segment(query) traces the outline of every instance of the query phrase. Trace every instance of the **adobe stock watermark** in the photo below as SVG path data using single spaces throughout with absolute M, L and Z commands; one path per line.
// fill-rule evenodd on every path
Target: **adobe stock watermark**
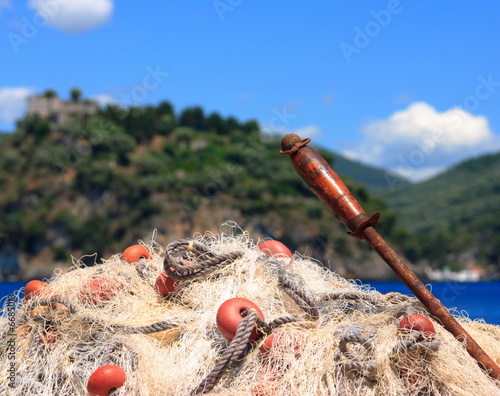
M 217 14 L 220 21 L 224 21 L 225 19 L 225 14 L 229 12 L 233 12 L 243 1 L 244 0 L 214 0 L 212 3 L 214 9 Z
M 20 30 L 20 34 L 12 32 L 8 32 L 7 37 L 13 50 L 16 54 L 20 51 L 20 47 L 29 43 L 30 40 L 37 36 L 41 28 L 45 27 L 47 24 L 47 20 L 54 17 L 60 12 L 61 6 L 69 2 L 71 0 L 50 0 L 43 3 L 42 8 L 33 14 L 30 18 L 24 17 L 21 19 L 22 25 Z
M 391 22 L 394 16 L 400 14 L 403 10 L 403 6 L 399 0 L 389 0 L 385 8 L 379 11 L 371 10 L 370 13 L 371 18 L 363 27 L 355 26 L 354 29 L 354 36 L 351 42 L 342 41 L 339 45 L 339 47 L 346 61 L 350 64 L 354 55 L 359 55 L 363 50 L 369 46 L 373 39 L 377 37 Z
M 6 375 L 7 379 L 7 385 L 11 388 L 15 388 L 16 384 L 16 336 L 16 296 L 12 294 L 7 296 L 6 305 L 6 311 L 8 330 L 4 336 L 8 338 L 7 341 L 7 346 L 6 350 L 0 352 L 1 354 L 5 353 L 7 356 L 8 366 Z
M 391 191 L 393 191 L 395 186 L 404 180 L 412 177 L 436 151 L 439 145 L 446 143 L 448 136 L 442 129 L 434 129 L 430 136 L 419 139 L 414 142 L 415 148 L 406 156 L 398 155 L 398 165 L 394 174 L 386 173 L 385 177 Z M 452 108 L 457 109 L 446 116 L 445 120 L 450 129 L 458 129 L 463 123 L 462 115 L 456 110 L 461 109 L 470 112 L 477 110 L 482 102 L 490 98 L 500 86 L 500 81 L 495 81 L 491 73 L 487 77 L 481 76 L 477 77 L 478 83 L 474 90 L 474 94 L 469 95 L 464 98 L 460 104 L 455 104 Z
M 290 111 L 290 107 L 284 106 L 280 108 L 276 107 L 272 109 L 273 116 L 269 120 L 268 125 L 263 130 L 263 132 L 268 133 L 284 133 L 288 131 L 288 127 L 291 119 L 292 121 L 296 116 L 296 114 Z
M 441 302 L 445 305 L 452 304 L 459 296 L 463 294 L 464 291 L 468 289 L 467 285 L 463 284 L 459 282 L 445 282 L 445 287 L 442 289 L 439 297 Z
M 160 65 L 156 65 L 155 68 L 148 66 L 145 69 L 147 73 L 143 76 L 141 84 L 135 86 L 127 93 L 121 95 L 121 103 L 128 105 L 137 104 L 145 101 L 149 93 L 157 89 L 170 74 L 171 73 L 160 70 Z

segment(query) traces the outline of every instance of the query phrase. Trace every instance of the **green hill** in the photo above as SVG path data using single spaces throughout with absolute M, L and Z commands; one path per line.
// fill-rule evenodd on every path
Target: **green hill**
M 334 169 L 340 176 L 347 176 L 367 186 L 370 191 L 377 192 L 389 189 L 391 185 L 390 182 L 395 177 L 387 171 L 351 160 L 343 156 L 336 154 L 335 156 Z M 406 180 L 398 176 L 398 184 L 409 184 Z
M 467 252 L 475 254 L 482 264 L 500 264 L 500 152 L 468 160 L 429 180 L 418 184 L 399 186 L 392 192 L 381 192 L 380 195 L 398 215 L 398 223 L 409 230 L 407 241 L 407 253 L 415 259 L 426 259 L 443 263 L 456 261 L 458 256 Z
M 225 220 L 234 220 L 254 238 L 270 237 L 281 240 L 293 250 L 303 252 L 327 263 L 334 260 L 340 273 L 356 277 L 373 273 L 373 254 L 365 244 L 347 236 L 346 230 L 311 192 L 297 175 L 287 157 L 278 155 L 281 137 L 261 134 L 255 121 L 241 122 L 232 117 L 223 117 L 216 113 L 207 114 L 199 107 L 186 108 L 177 115 L 169 102 L 163 102 L 155 106 L 136 107 L 127 109 L 110 106 L 95 115 L 71 119 L 59 124 L 57 114 L 49 120 L 31 116 L 19 121 L 16 131 L 0 140 L 0 256 L 0 267 L 4 276 L 19 276 L 17 264 L 25 261 L 28 265 L 21 276 L 34 277 L 35 270 L 48 275 L 52 264 L 67 264 L 71 255 L 78 257 L 96 252 L 96 256 L 83 259 L 88 265 L 119 252 L 139 239 L 150 240 L 153 230 L 157 230 L 158 242 L 163 245 L 177 238 L 190 237 L 196 232 L 217 231 Z M 382 211 L 381 232 L 390 237 L 393 231 L 394 215 L 387 211 L 383 202 L 369 193 L 365 186 L 349 180 L 349 185 L 367 212 Z M 329 161 L 334 158 L 332 153 L 320 150 Z M 363 269 L 362 262 L 370 264 Z

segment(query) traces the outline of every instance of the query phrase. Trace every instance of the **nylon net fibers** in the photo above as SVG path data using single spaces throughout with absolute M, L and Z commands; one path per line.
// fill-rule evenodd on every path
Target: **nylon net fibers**
M 119 253 L 95 266 L 84 267 L 76 261 L 71 269 L 56 272 L 43 289 L 26 300 L 20 298 L 20 292 L 4 298 L 0 327 L 0 395 L 88 395 L 89 380 L 96 370 L 109 365 L 123 372 L 126 379 L 120 383 L 111 377 L 109 387 L 95 394 L 132 395 L 194 395 L 198 394 L 272 396 L 277 395 L 441 395 L 500 395 L 499 384 L 482 371 L 463 345 L 431 318 L 416 299 L 395 293 L 384 294 L 342 278 L 311 259 L 295 253 L 292 258 L 268 255 L 233 223 L 219 234 L 195 235 L 193 239 L 176 241 L 163 248 L 155 242 L 141 243 L 149 253 L 149 258 L 128 264 Z M 459 317 L 459 321 L 494 360 L 500 363 L 500 327 Z M 236 309 L 239 322 L 228 340 L 216 321 L 219 307 L 228 300 L 253 303 Z M 157 279 L 162 276 L 171 278 L 174 290 L 163 296 L 157 289 Z M 429 322 L 432 329 L 411 326 L 401 329 L 401 322 L 418 316 Z

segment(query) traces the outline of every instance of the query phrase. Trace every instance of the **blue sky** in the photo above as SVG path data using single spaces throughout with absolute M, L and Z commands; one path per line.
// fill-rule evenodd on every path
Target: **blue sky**
M 465 158 L 500 149 L 500 54 L 498 41 L 500 37 L 500 2 L 396 0 L 361 2 L 357 1 L 201 0 L 194 2 L 151 0 L 147 2 L 102 0 L 0 0 L 0 130 L 12 131 L 15 119 L 23 115 L 26 97 L 53 87 L 65 98 L 72 87 L 80 87 L 86 97 L 128 105 L 154 104 L 166 99 L 179 111 L 187 106 L 200 105 L 208 112 L 215 111 L 244 120 L 257 119 L 265 131 L 281 134 L 297 132 L 303 137 L 312 137 L 314 142 L 367 163 L 388 169 L 415 180 L 428 177 Z

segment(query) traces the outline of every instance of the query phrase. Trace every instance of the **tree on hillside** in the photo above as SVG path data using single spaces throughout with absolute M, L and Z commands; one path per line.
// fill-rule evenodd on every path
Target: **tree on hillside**
M 203 131 L 201 130 L 206 130 L 206 125 L 204 113 L 202 108 L 198 106 L 193 107 L 189 107 L 183 110 L 179 118 L 179 122 L 180 126 L 189 127 L 198 130 Z
M 163 115 L 167 114 L 170 115 L 174 115 L 174 110 L 173 106 L 170 102 L 166 101 L 161 101 L 156 108 L 156 111 L 158 115 Z
M 78 88 L 74 87 L 76 88 L 72 88 L 70 92 L 70 96 L 72 101 L 77 102 L 81 99 L 82 95 L 82 91 Z
M 47 98 L 54 98 L 58 96 L 56 91 L 53 89 L 47 89 L 44 93 L 43 95 Z
M 216 112 L 212 112 L 208 117 L 206 121 L 207 126 L 209 130 L 213 130 L 220 134 L 226 134 L 227 132 L 227 128 L 225 120 L 222 118 L 220 114 Z

